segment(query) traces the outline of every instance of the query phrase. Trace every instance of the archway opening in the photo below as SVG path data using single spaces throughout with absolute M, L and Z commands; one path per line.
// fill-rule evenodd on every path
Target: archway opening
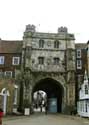
M 43 79 L 37 82 L 33 89 L 32 95 L 32 97 L 35 92 L 40 90 L 45 92 L 47 94 L 47 98 L 49 107 L 50 109 L 50 100 L 52 99 L 56 99 L 56 102 L 57 112 L 62 112 L 62 100 L 64 91 L 63 93 L 63 87 L 59 82 L 55 80 L 50 78 L 45 78 L 47 79 Z
M 35 113 L 36 112 L 40 112 L 38 111 L 43 112 L 44 111 L 45 113 L 45 105 L 47 101 L 47 95 L 44 91 L 40 90 L 33 93 L 33 103 Z

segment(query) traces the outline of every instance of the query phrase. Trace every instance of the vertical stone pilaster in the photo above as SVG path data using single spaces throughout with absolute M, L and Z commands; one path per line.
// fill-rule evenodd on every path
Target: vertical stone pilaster
M 75 106 L 75 84 L 68 84 L 67 87 L 67 102 L 66 109 L 68 114 L 70 114 L 73 110 L 74 112 Z
M 66 87 L 64 87 L 64 91 L 62 97 L 62 113 L 63 113 L 67 112 L 65 111 L 66 109 L 67 100 L 66 96 L 67 98 L 66 91 Z
M 68 88 L 67 92 L 68 90 L 67 95 L 68 105 L 71 106 L 75 105 L 75 85 L 74 84 L 70 84 L 69 83 Z
M 31 106 L 32 103 L 32 86 L 30 84 L 29 89 L 29 102 Z

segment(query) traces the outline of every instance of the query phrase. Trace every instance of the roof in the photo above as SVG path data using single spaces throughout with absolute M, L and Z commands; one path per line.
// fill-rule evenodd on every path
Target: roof
M 87 43 L 75 43 L 75 48 L 78 49 L 86 49 L 87 47 Z
M 0 40 L 0 53 L 21 53 L 22 51 L 22 42 L 23 44 L 22 40 L 10 41 L 11 40 L 6 41 L 8 40 Z

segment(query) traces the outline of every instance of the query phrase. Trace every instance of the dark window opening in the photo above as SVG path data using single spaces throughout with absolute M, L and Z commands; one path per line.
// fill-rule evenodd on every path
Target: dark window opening
M 40 65 L 44 64 L 44 57 L 39 57 L 38 60 L 39 60 L 39 64 L 42 64 Z
M 39 48 L 44 48 L 44 40 L 40 39 L 42 40 L 39 40 Z
M 57 39 L 54 43 L 54 48 L 59 48 L 59 41 Z

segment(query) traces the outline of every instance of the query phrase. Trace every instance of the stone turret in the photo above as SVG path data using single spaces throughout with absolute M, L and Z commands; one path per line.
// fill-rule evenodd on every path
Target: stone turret
M 59 27 L 58 29 L 58 33 L 68 33 L 68 31 L 67 27 Z
M 28 24 L 27 26 L 26 24 L 26 28 L 25 32 L 35 32 L 36 30 L 35 29 L 35 25 Z

